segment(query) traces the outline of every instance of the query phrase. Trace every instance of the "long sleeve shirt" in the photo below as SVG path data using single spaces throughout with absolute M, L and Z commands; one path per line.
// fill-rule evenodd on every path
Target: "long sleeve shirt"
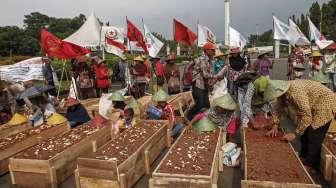
M 323 126 L 333 119 L 336 113 L 336 95 L 329 89 L 323 85 L 317 82 L 309 80 L 295 80 L 289 81 L 290 87 L 285 96 L 289 106 L 290 104 L 295 110 L 297 118 L 297 127 L 295 132 L 299 135 L 303 134 L 307 127 L 312 126 L 313 130 Z M 280 120 L 280 116 L 284 109 L 284 105 L 286 105 L 283 100 L 278 100 L 278 103 L 275 107 L 275 111 L 273 114 L 274 123 L 279 124 Z

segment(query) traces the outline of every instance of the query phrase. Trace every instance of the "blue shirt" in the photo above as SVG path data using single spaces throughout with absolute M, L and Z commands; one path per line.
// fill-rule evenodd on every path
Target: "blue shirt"
M 219 73 L 221 71 L 224 66 L 225 62 L 222 60 L 217 60 L 214 64 L 214 73 L 215 75 Z

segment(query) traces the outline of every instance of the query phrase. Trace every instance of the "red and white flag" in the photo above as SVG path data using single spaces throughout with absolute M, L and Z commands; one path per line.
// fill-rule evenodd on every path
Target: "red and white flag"
M 323 49 L 332 44 L 334 42 L 331 40 L 326 40 L 326 39 L 322 33 L 320 33 L 320 32 L 313 23 L 308 16 L 309 27 L 310 35 L 310 39 L 311 41 L 315 40 L 315 42 L 320 49 Z
M 180 22 L 175 19 L 174 20 L 174 40 L 178 42 L 184 43 L 190 46 L 194 44 L 197 38 L 197 35 L 190 30 L 190 29 Z
M 200 25 L 198 25 L 198 46 L 201 47 L 208 42 L 215 43 L 216 41 L 216 37 L 212 31 L 207 27 Z
M 123 57 L 123 54 L 126 49 L 126 47 L 124 44 L 124 38 L 125 38 L 124 34 L 124 30 L 125 29 L 111 26 L 103 26 L 102 29 L 102 39 L 105 43 L 105 48 L 106 52 L 114 54 L 120 57 Z
M 148 52 L 145 40 L 143 35 L 141 31 L 131 22 L 127 19 L 127 37 L 130 42 L 136 42 L 136 46 L 140 47 L 145 51 L 146 55 Z

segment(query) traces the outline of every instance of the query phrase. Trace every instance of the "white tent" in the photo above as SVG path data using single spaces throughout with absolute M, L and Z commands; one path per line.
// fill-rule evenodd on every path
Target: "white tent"
M 101 26 L 98 20 L 94 14 L 93 12 L 88 18 L 84 24 L 74 33 L 70 36 L 63 40 L 65 41 L 73 43 L 83 47 L 96 47 L 100 45 L 101 30 Z

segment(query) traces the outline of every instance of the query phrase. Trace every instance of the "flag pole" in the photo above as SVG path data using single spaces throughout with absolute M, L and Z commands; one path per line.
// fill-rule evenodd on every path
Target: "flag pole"
M 63 60 L 63 66 L 62 70 L 61 77 L 59 84 L 59 86 L 57 94 L 57 101 L 59 99 L 60 91 L 62 83 L 62 81 L 65 69 L 65 60 Z

